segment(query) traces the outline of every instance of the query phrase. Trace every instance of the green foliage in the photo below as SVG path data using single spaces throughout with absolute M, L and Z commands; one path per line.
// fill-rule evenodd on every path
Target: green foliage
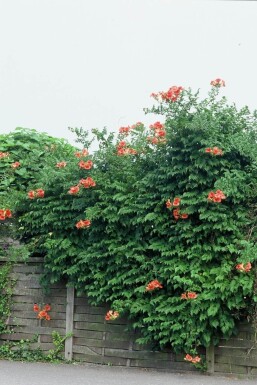
M 60 354 L 64 349 L 64 343 L 67 338 L 71 337 L 71 334 L 68 334 L 63 337 L 57 332 L 53 330 L 52 334 L 52 338 L 54 346 L 54 349 L 50 349 L 48 352 L 44 352 L 40 346 L 40 343 L 38 343 L 38 335 L 35 335 L 31 340 L 27 339 L 23 339 L 19 341 L 5 341 L 0 347 L 0 358 L 11 360 L 17 360 L 33 362 L 39 361 L 46 362 L 50 362 L 54 363 L 57 362 L 64 361 L 64 357 Z
M 9 154 L 9 156 L 2 158 L 0 162 L 0 199 L 8 201 L 8 196 L 14 199 L 13 191 L 27 191 L 28 187 L 33 186 L 38 182 L 38 173 L 44 165 L 45 159 L 49 157 L 58 161 L 62 161 L 62 156 L 66 156 L 74 151 L 74 148 L 62 139 L 54 138 L 44 133 L 40 133 L 35 130 L 22 128 L 17 128 L 12 133 L 0 135 L 0 152 L 4 152 Z M 19 161 L 20 165 L 16 168 L 12 168 L 12 164 Z
M 45 357 L 44 353 L 39 346 L 36 349 L 31 346 L 37 342 L 37 335 L 31 340 L 27 339 L 23 339 L 17 342 L 11 341 L 5 341 L 0 347 L 0 358 L 8 360 L 17 360 L 33 362 L 40 361 L 45 361 Z
M 54 346 L 54 349 L 49 350 L 48 354 L 46 356 L 46 360 L 50 362 L 54 362 L 58 361 L 63 360 L 63 356 L 61 354 L 62 351 L 63 353 L 65 341 L 66 339 L 71 337 L 72 335 L 72 333 L 67 333 L 63 338 L 57 331 L 53 331 L 52 334 L 52 338 Z
M 18 203 L 30 189 L 41 188 L 40 173 L 45 164 L 46 160 L 50 160 L 54 163 L 61 162 L 63 158 L 67 158 L 74 153 L 75 148 L 69 144 L 63 139 L 54 138 L 44 133 L 40 133 L 32 129 L 16 128 L 16 130 L 8 134 L 4 134 L 0 135 L 0 152 L 9 155 L 0 159 L 0 209 L 10 208 L 12 212 L 12 218 L 0 222 L 0 238 L 17 237 L 17 229 L 16 225 L 17 215 L 14 215 L 15 208 Z M 16 161 L 20 164 L 16 167 L 13 167 Z
M 11 263 L 4 263 L 4 264 L 0 266 L 0 334 L 2 334 L 7 331 L 5 330 L 7 329 L 6 322 L 8 318 L 10 315 L 10 309 L 12 292 L 13 284 L 10 280 L 9 273 L 10 275 L 11 267 Z
M 140 342 L 145 343 L 151 341 L 161 347 L 172 346 L 174 350 L 195 354 L 198 346 L 207 346 L 218 341 L 220 337 L 228 337 L 235 333 L 237 320 L 250 315 L 255 304 L 256 221 L 257 151 L 256 138 L 257 132 L 256 115 L 249 112 L 247 108 L 239 110 L 218 95 L 219 89 L 213 88 L 206 99 L 202 100 L 190 90 L 184 90 L 177 101 L 163 101 L 145 112 L 164 117 L 166 136 L 166 143 L 151 144 L 152 129 L 148 130 L 141 124 L 135 125 L 128 136 L 124 133 L 116 135 L 94 129 L 94 133 L 99 143 L 99 149 L 92 156 L 86 155 L 83 160 L 93 159 L 94 167 L 90 171 L 78 168 L 78 159 L 71 156 L 65 169 L 56 169 L 52 157 L 45 157 L 44 168 L 39 171 L 40 185 L 46 192 L 44 199 L 28 200 L 26 196 L 17 205 L 22 238 L 31 245 L 35 253 L 45 257 L 45 271 L 44 280 L 46 284 L 65 278 L 80 291 L 86 292 L 93 304 L 110 303 L 110 308 L 128 315 L 142 334 Z M 176 196 L 182 200 L 179 208 L 188 218 L 176 220 L 165 204 L 168 199 L 172 201 Z M 90 176 L 96 181 L 96 187 L 82 188 L 77 195 L 68 194 L 70 187 L 78 184 L 80 179 Z M 117 155 L 117 147 L 122 140 L 138 154 Z M 207 200 L 210 191 L 222 190 L 226 198 L 219 202 Z M 155 278 L 160 282 L 164 288 L 146 292 L 146 285 Z M 81 219 L 91 219 L 91 228 L 77 229 L 74 224 Z M 248 272 L 237 271 L 236 264 L 251 262 L 254 269 Z M 197 298 L 190 300 L 181 300 L 181 295 L 188 292 L 197 292 Z M 205 151 L 216 146 L 222 150 L 222 155 L 214 155 Z M 82 143 L 87 143 L 87 137 L 83 131 L 77 130 Z
M 13 289 L 15 284 L 15 280 L 10 279 L 10 274 L 14 263 L 18 261 L 26 261 L 29 255 L 26 245 L 15 244 L 7 237 L 0 239 L 0 290 L 0 334 L 8 332 L 7 323 L 8 318 L 11 314 L 11 308 Z M 0 223 L 0 226 L 6 227 L 6 226 Z

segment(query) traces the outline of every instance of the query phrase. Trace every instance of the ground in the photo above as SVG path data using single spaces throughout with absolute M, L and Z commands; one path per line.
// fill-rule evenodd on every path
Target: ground
M 87 365 L 31 363 L 0 361 L 0 385 L 249 385 L 256 384 L 256 380 L 240 379 L 233 377 L 209 376 L 201 374 L 187 373 L 185 374 L 161 372 L 154 370 L 135 369 L 94 365 L 86 364 Z

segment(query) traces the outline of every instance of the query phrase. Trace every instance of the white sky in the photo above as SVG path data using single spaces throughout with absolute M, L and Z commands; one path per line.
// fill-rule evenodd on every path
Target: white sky
M 148 123 L 155 121 L 154 116 L 145 116 L 142 109 L 153 104 L 150 93 L 168 89 L 172 85 L 202 89 L 204 95 L 208 91 L 210 81 L 218 77 L 225 79 L 227 87 L 221 92 L 240 106 L 247 104 L 252 109 L 256 108 L 257 70 L 256 38 L 257 34 L 257 1 L 194 1 L 152 0 L 0 0 L 0 133 L 8 133 L 18 126 L 32 128 L 49 133 L 54 136 L 66 138 L 72 143 L 73 134 L 68 131 L 68 126 L 89 129 L 106 127 L 111 131 L 116 131 L 119 127 L 141 121 Z

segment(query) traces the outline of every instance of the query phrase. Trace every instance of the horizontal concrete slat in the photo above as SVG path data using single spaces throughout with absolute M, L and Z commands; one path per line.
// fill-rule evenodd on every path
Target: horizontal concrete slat
M 257 369 L 257 358 L 252 358 L 246 355 L 244 356 L 246 357 L 239 356 L 241 357 L 236 356 L 232 356 L 216 355 L 215 358 L 215 367 L 216 369 L 216 364 L 221 363 L 228 364 L 247 367 L 256 367 Z
M 103 347 L 110 348 L 128 350 L 130 347 L 130 342 L 128 341 L 117 341 L 109 340 L 95 339 L 79 337 L 73 337 L 74 345 L 80 346 L 97 347 L 105 348 Z
M 103 332 L 99 331 L 95 331 L 85 330 L 74 329 L 73 334 L 74 337 L 81 337 L 85 338 L 98 339 L 102 340 L 103 338 Z
M 228 374 L 244 374 L 244 375 L 248 374 L 248 370 L 247 367 L 243 366 L 232 365 L 228 364 L 220 363 L 216 363 L 215 366 L 215 373 Z
M 59 332 L 60 334 L 64 336 L 65 334 L 65 328 L 55 327 L 54 330 L 50 327 L 42 326 L 34 327 L 36 326 L 20 326 L 15 328 L 16 332 L 21 333 L 27 333 L 32 335 L 36 334 L 40 334 L 51 335 L 52 332 L 55 331 Z
M 8 325 L 19 326 L 24 326 L 22 325 L 37 327 L 35 326 L 39 326 L 39 320 L 35 318 L 36 319 L 30 319 L 16 318 L 10 317 L 8 321 Z
M 22 339 L 30 339 L 31 333 L 15 333 L 11 334 L 2 334 L 1 337 L 2 340 L 19 341 Z
M 30 289 L 23 287 L 22 289 L 16 286 L 13 289 L 13 294 L 19 296 L 19 295 L 23 296 L 27 296 L 38 297 L 43 294 L 40 288 Z
M 248 356 L 252 358 L 255 357 L 257 357 L 257 350 L 256 348 L 252 349 L 242 348 L 234 347 L 236 348 L 220 347 L 215 347 L 215 355 L 226 356 L 230 357 L 232 356 L 243 357 Z
M 102 348 L 95 348 L 86 346 L 82 346 L 74 345 L 73 347 L 73 351 L 74 353 L 78 353 L 92 355 L 101 355 L 102 353 Z
M 98 314 L 104 316 L 106 313 L 106 308 L 104 307 L 99 307 L 84 305 L 86 306 L 80 305 L 75 305 L 74 311 L 75 309 L 75 314 Z M 75 301 L 76 303 L 76 298 Z
M 74 357 L 75 360 L 77 360 L 89 363 L 104 364 L 108 365 L 125 366 L 127 365 L 127 359 L 125 359 L 117 357 L 106 357 L 98 355 L 96 356 L 84 354 L 74 353 L 73 357 Z
M 152 368 L 169 370 L 176 371 L 190 371 L 190 372 L 194 371 L 196 372 L 197 370 L 193 365 L 185 362 L 174 362 L 170 360 L 171 361 L 163 361 L 159 360 L 157 361 L 149 359 L 150 360 L 131 359 L 130 364 L 131 367 Z
M 12 271 L 15 273 L 24 273 L 33 274 L 33 273 L 37 274 L 41 274 L 43 271 L 43 266 L 41 265 L 37 265 L 33 266 L 29 265 L 14 265 Z
M 31 295 L 25 295 L 22 293 L 15 295 L 12 296 L 12 301 L 15 303 L 27 303 L 32 304 L 36 302 L 40 302 L 42 299 L 42 293 L 38 293 L 40 292 L 36 293 L 38 294 L 34 293 Z
M 33 312 L 35 311 L 17 310 L 19 311 L 14 310 L 12 313 L 13 318 L 17 318 L 18 319 L 22 318 L 23 319 L 37 319 L 37 313 Z M 57 312 L 49 311 L 48 313 L 51 318 L 51 319 L 56 321 L 59 320 L 64 321 L 66 318 L 66 314 L 61 312 Z
M 247 348 L 256 348 L 257 346 L 255 342 L 250 340 L 238 339 L 231 339 L 227 340 L 220 340 L 219 345 L 217 346 L 222 347 L 230 347 Z
M 117 325 L 105 323 L 99 323 L 81 322 L 74 322 L 74 328 L 77 329 L 81 329 L 101 331 L 108 331 L 116 333 L 124 333 L 126 328 L 126 326 L 121 325 Z
M 87 314 L 76 314 L 75 312 L 74 317 L 74 321 L 89 322 L 99 323 L 103 323 L 104 319 L 104 317 L 103 315 Z
M 11 306 L 11 308 L 12 312 L 25 311 L 33 311 L 34 315 L 35 313 L 33 310 L 34 302 L 20 303 L 14 302 Z M 65 316 L 66 312 L 65 314 L 66 307 L 62 304 L 54 304 L 54 307 L 52 304 L 51 308 L 54 309 L 50 311 L 51 314 L 55 314 L 54 315 L 54 317 L 58 315 L 58 314 L 62 314 Z M 42 304 L 38 302 L 39 306 L 43 306 L 46 304 Z
M 110 331 L 111 332 L 106 332 L 105 337 L 106 340 L 117 341 L 131 341 L 133 342 L 135 338 L 135 335 L 132 333 L 126 332 L 128 333 L 118 333 Z
M 137 351 L 117 349 L 105 348 L 104 356 L 109 356 L 126 358 L 137 359 L 141 359 L 145 360 L 148 359 L 152 359 L 153 361 L 162 360 L 170 360 L 171 356 L 167 353 L 158 352 L 144 351 Z

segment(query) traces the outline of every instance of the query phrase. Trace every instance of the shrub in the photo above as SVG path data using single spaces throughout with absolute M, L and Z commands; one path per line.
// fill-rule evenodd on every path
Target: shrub
M 215 81 L 207 98 L 200 100 L 199 93 L 172 86 L 168 91 L 152 94 L 157 103 L 145 112 L 157 114 L 161 119 L 147 128 L 140 122 L 130 127 L 121 127 L 118 136 L 94 129 L 100 148 L 92 155 L 81 153 L 79 160 L 74 154 L 65 167 L 56 168 L 52 159 L 47 159 L 44 168 L 40 174 L 40 187 L 46 192 L 43 199 L 29 199 L 25 194 L 18 207 L 23 239 L 32 244 L 35 251 L 45 257 L 45 282 L 55 282 L 64 277 L 79 290 L 86 292 L 93 304 L 108 302 L 113 311 L 128 314 L 142 334 L 141 343 L 152 341 L 162 347 L 171 345 L 174 350 L 195 354 L 198 346 L 216 343 L 221 336 L 228 337 L 235 332 L 236 321 L 252 313 L 255 306 L 254 270 L 256 257 L 255 230 L 256 184 L 256 114 L 251 114 L 247 107 L 239 110 L 218 94 L 223 83 Z M 83 182 L 91 178 L 94 183 Z M 244 269 L 235 268 L 241 264 Z M 81 143 L 83 134 L 79 132 Z

